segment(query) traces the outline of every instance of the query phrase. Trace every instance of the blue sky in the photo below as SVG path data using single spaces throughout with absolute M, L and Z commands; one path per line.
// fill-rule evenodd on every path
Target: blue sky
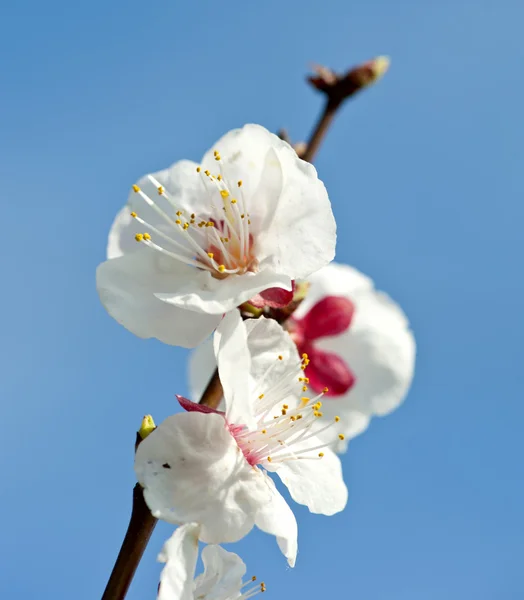
M 255 532 L 234 547 L 268 587 L 268 598 L 351 598 L 356 600 L 519 599 L 523 593 L 524 526 L 521 428 L 524 416 L 522 355 L 524 283 L 522 249 L 523 78 L 522 3 L 509 0 L 408 1 L 254 2 L 103 1 L 79 2 L 21 0 L 2 4 L 0 126 L 3 244 L 3 343 L 1 349 L 3 411 L 1 469 L 0 597 L 90 600 L 101 595 L 128 522 L 134 435 L 143 414 L 150 411 L 158 422 L 175 410 L 174 393 L 186 393 L 186 351 L 135 338 L 105 315 L 95 291 L 94 268 L 103 260 L 108 227 L 136 178 L 183 158 L 197 159 L 226 130 L 254 121 L 274 130 L 285 125 L 295 140 L 305 139 L 320 107 L 320 99 L 303 81 L 311 60 L 342 69 L 378 54 L 390 54 L 394 62 L 383 82 L 343 108 L 315 163 L 327 186 L 339 224 L 338 260 L 358 266 L 404 307 L 419 342 L 415 382 L 404 406 L 353 441 L 343 461 L 351 496 L 345 513 L 330 518 L 315 516 L 298 507 L 300 552 L 296 569 L 288 570 L 271 537 Z M 154 598 L 160 568 L 154 559 L 171 528 L 158 526 L 128 597 L 132 600 Z

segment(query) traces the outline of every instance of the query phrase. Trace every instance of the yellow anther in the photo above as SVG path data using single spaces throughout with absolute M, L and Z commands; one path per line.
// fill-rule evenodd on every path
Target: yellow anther
M 281 411 L 282 415 L 285 416 L 286 416 L 287 412 L 286 409 L 283 408 Z
M 318 417 L 323 417 L 323 413 L 319 411 L 318 411 L 316 415 Z
M 174 222 L 178 225 L 182 224 L 181 223 L 181 220 L 179 219 L 178 219 Z
M 214 156 L 217 156 L 219 154 L 218 150 L 214 150 Z
M 309 402 L 310 398 L 308 397 L 303 397 L 302 396 L 301 401 L 303 404 L 307 404 Z
M 319 412 L 315 410 L 314 413 L 313 413 L 315 417 L 319 417 L 320 415 L 320 413 Z
M 139 233 L 138 232 L 135 236 L 135 241 L 139 242 L 143 241 L 143 234 Z
M 248 225 L 252 224 L 251 223 L 250 219 L 248 219 Z
M 344 434 L 339 434 L 338 436 L 340 440 L 344 440 L 345 438 Z
M 304 380 L 306 384 L 309 384 L 310 381 L 308 377 L 305 377 Z
M 329 389 L 328 387 L 324 387 L 322 391 L 323 391 L 324 394 L 328 393 Z
M 193 212 L 190 216 L 191 219 L 195 219 L 196 217 L 196 216 Z
M 272 460 L 270 456 L 267 457 L 268 462 L 272 462 Z
M 192 218 L 190 221 L 190 224 L 194 224 L 195 222 L 194 218 L 193 220 Z
M 243 180 L 239 180 L 237 183 L 238 187 L 241 187 L 243 182 L 241 181 Z
M 319 409 L 320 408 L 322 407 L 322 402 L 319 401 L 316 403 Z
M 308 355 L 307 353 L 303 353 L 302 355 L 302 359 L 308 359 Z
M 254 575 L 251 579 L 251 581 L 256 581 L 257 577 L 255 576 Z
M 220 193 L 221 197 L 225 199 L 230 195 L 228 191 L 226 190 L 221 190 Z
M 215 160 L 218 161 L 222 160 L 221 159 L 220 153 L 219 155 L 218 152 L 215 156 Z
M 336 424 L 337 423 L 340 421 L 340 417 L 339 416 L 335 416 L 334 421 L 335 419 Z
M 205 170 L 204 172 L 206 176 L 209 176 L 210 175 L 210 171 L 209 170 Z
M 183 229 L 186 230 L 189 228 L 189 224 L 187 221 L 185 224 L 184 222 Z
M 264 428 L 261 432 L 262 434 L 266 434 L 267 432 L 266 428 L 265 430 Z
M 140 192 L 140 187 L 136 184 L 132 186 L 133 191 L 136 193 Z
M 133 212 L 130 213 L 130 215 L 134 218 L 138 217 L 137 216 L 137 213 L 133 211 Z
M 295 416 L 291 416 L 290 419 L 291 421 L 295 421 L 296 419 L 296 417 Z
M 302 371 L 303 370 L 304 371 L 306 367 L 305 365 L 301 365 L 300 367 Z
M 217 176 L 217 180 L 220 181 L 222 180 L 222 178 L 221 174 L 218 174 Z
M 302 388 L 303 393 L 304 392 L 308 390 L 308 388 L 305 384 Z
M 196 169 L 196 172 L 199 173 L 201 172 L 201 168 L 199 165 Z
M 224 265 L 219 265 L 218 270 L 219 272 L 223 273 L 225 270 L 226 269 Z
M 207 254 L 210 259 L 213 259 L 214 255 L 212 252 L 208 252 Z
M 240 216 L 243 220 L 245 218 L 245 214 L 241 214 Z
M 278 358 L 279 361 L 282 361 L 283 360 L 283 356 L 281 355 L 279 355 Z
M 283 408 L 287 410 L 289 407 L 286 403 L 285 405 L 284 403 Z
M 180 210 L 176 212 L 177 217 L 178 216 L 182 216 L 183 215 L 183 211 L 180 211 Z
M 317 455 L 321 458 L 325 455 L 323 454 L 325 453 L 321 452 Z
M 213 221 L 209 221 L 204 225 L 207 227 L 214 227 L 214 225 Z
M 146 438 L 156 427 L 152 415 L 145 415 L 142 420 L 140 428 L 138 432 L 139 435 L 142 440 Z
M 258 398 L 261 399 L 265 398 L 264 397 L 264 394 L 262 394 L 264 393 L 260 394 Z
M 146 240 L 151 240 L 151 238 L 150 234 L 146 232 L 146 233 L 143 234 L 143 239 Z
M 302 419 L 302 415 L 300 414 L 296 416 L 296 418 L 297 420 Z
M 228 243 L 229 242 L 229 238 L 227 237 L 226 236 L 223 240 L 224 243 Z
M 237 200 L 233 198 L 231 201 L 231 204 L 233 204 L 237 203 Z
M 158 189 L 158 193 L 159 195 L 163 195 L 164 193 L 164 188 L 163 186 L 159 186 Z

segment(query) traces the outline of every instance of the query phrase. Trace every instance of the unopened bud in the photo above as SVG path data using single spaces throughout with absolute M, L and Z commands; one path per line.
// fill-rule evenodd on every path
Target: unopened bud
M 140 428 L 138 432 L 139 437 L 143 440 L 157 428 L 151 415 L 145 415 L 142 420 Z

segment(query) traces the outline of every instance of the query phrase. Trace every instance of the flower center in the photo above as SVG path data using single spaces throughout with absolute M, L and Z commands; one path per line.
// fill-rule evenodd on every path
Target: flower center
M 234 186 L 222 175 L 221 158 L 219 152 L 215 150 L 215 159 L 220 170 L 219 174 L 214 175 L 208 170 L 202 171 L 201 167 L 197 167 L 195 177 L 199 177 L 208 209 L 205 214 L 190 213 L 179 206 L 155 177 L 148 175 L 148 179 L 155 187 L 159 197 L 156 201 L 136 185 L 132 189 L 163 221 L 161 229 L 147 222 L 135 211 L 131 212 L 131 216 L 149 230 L 135 235 L 135 240 L 164 255 L 196 268 L 209 271 L 213 277 L 221 279 L 233 274 L 242 274 L 249 271 L 256 272 L 258 268 L 258 262 L 254 253 L 254 239 L 250 229 L 251 221 L 247 212 L 241 179 Z M 232 189 L 237 190 L 234 198 Z
M 250 466 L 261 465 L 267 468 L 289 460 L 318 459 L 323 457 L 324 453 L 318 451 L 326 448 L 330 443 L 314 444 L 318 440 L 317 435 L 330 428 L 340 420 L 338 416 L 322 427 L 313 427 L 317 420 L 323 418 L 321 397 L 328 392 L 327 387 L 314 397 L 307 396 L 309 379 L 303 375 L 309 361 L 308 354 L 303 354 L 301 363 L 297 364 L 296 370 L 265 389 L 255 400 L 257 425 L 257 429 L 252 431 L 241 425 L 230 424 L 229 429 Z M 264 389 L 264 381 L 276 365 L 271 365 L 258 387 Z M 301 399 L 297 406 L 289 406 L 298 395 Z M 339 439 L 344 440 L 344 435 L 339 433 Z M 280 355 L 277 360 L 283 360 Z

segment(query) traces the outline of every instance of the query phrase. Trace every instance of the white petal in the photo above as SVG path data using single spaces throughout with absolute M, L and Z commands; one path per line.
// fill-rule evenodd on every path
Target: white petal
M 292 287 L 290 278 L 286 275 L 277 274 L 267 269 L 256 273 L 246 273 L 242 275 L 232 275 L 224 279 L 214 279 L 208 271 L 197 272 L 185 286 L 172 293 L 157 293 L 156 296 L 161 300 L 174 306 L 179 306 L 191 310 L 211 314 L 223 314 L 232 310 L 261 291 L 273 287 L 280 287 L 289 291 Z
M 243 584 L 243 578 L 246 572 L 246 565 L 238 555 L 228 551 L 217 545 L 207 545 L 202 552 L 202 560 L 204 567 L 204 572 L 195 579 L 194 598 L 210 598 L 233 599 L 237 597 Z
M 308 507 L 311 512 L 327 515 L 332 515 L 343 510 L 347 503 L 348 491 L 343 479 L 341 463 L 339 458 L 329 449 L 325 449 L 323 458 L 318 458 L 318 450 L 311 453 L 312 458 L 309 459 L 305 457 L 293 460 L 288 460 L 278 464 L 275 471 L 287 487 L 291 496 L 295 501 Z M 321 440 L 317 438 L 312 438 L 303 444 L 304 448 L 317 446 Z M 297 444 L 293 444 L 293 451 L 297 452 L 301 447 Z
M 291 375 L 296 375 L 300 364 L 300 360 L 296 346 L 287 332 L 274 320 L 261 317 L 257 319 L 250 319 L 244 322 L 248 333 L 247 342 L 251 360 L 251 369 L 250 373 L 254 390 L 252 394 L 256 399 L 262 393 Z M 280 398 L 280 403 L 284 402 L 286 398 Z M 281 361 L 278 356 L 282 357 Z
M 193 582 L 198 554 L 198 539 L 200 527 L 194 523 L 189 523 L 178 528 L 167 541 L 158 557 L 158 561 L 166 563 L 160 577 L 160 586 L 157 600 L 193 600 Z
M 102 303 L 111 316 L 127 329 L 139 337 L 146 338 L 154 337 L 165 343 L 185 347 L 194 347 L 208 337 L 221 320 L 219 315 L 200 314 L 163 302 L 156 297 L 155 292 L 175 292 L 183 281 L 194 276 L 196 269 L 184 265 L 174 260 L 165 260 L 154 251 L 144 247 L 138 252 L 109 260 L 98 266 L 97 273 L 97 289 Z
M 207 543 L 236 542 L 250 531 L 254 524 L 256 512 L 268 501 L 269 494 L 261 471 L 249 466 L 221 415 L 191 412 L 177 414 L 168 418 L 140 444 L 135 456 L 135 470 L 138 480 L 144 488 L 144 498 L 155 517 L 175 524 L 189 522 L 196 522 L 202 525 L 200 539 Z
M 143 233 L 144 227 L 131 216 L 131 209 L 126 205 L 118 213 L 111 227 L 109 235 L 106 253 L 108 259 L 118 258 L 120 256 L 141 250 L 140 246 L 136 241 L 134 236 L 138 233 Z
M 250 386 L 249 375 L 251 363 L 250 356 L 247 345 L 247 335 L 245 326 L 238 310 L 233 310 L 224 317 L 214 335 L 214 349 L 225 400 L 226 416 L 229 424 L 245 425 L 252 430 L 256 428 L 256 421 L 254 417 L 253 404 L 250 395 Z
M 309 285 L 306 296 L 294 313 L 294 317 L 301 318 L 319 301 L 327 296 L 341 296 L 352 299 L 354 294 L 373 290 L 373 280 L 351 266 L 333 262 L 314 273 L 307 278 Z
M 414 337 L 407 324 L 407 319 L 399 307 L 385 294 L 373 290 L 357 293 L 351 297 L 356 307 L 352 323 L 348 331 L 341 335 L 317 341 L 319 347 L 338 354 L 349 366 L 356 377 L 356 382 L 345 396 L 332 399 L 324 397 L 322 411 L 327 418 L 336 415 L 341 417 L 340 430 L 348 437 L 353 437 L 363 431 L 370 417 L 374 415 L 385 415 L 397 408 L 405 398 L 413 377 L 416 349 Z
M 304 278 L 329 263 L 335 255 L 336 233 L 336 226 L 329 199 L 323 183 L 318 178 L 315 168 L 310 164 L 301 160 L 290 146 L 286 145 L 276 152 L 280 160 L 283 176 L 283 187 L 271 226 L 257 236 L 257 255 L 262 263 L 267 259 L 277 272 L 287 274 L 293 279 Z
M 276 536 L 278 545 L 291 567 L 295 565 L 298 548 L 298 531 L 296 519 L 291 509 L 281 494 L 279 493 L 270 477 L 264 474 L 267 486 L 271 493 L 271 497 L 256 515 L 256 526 L 265 532 Z

